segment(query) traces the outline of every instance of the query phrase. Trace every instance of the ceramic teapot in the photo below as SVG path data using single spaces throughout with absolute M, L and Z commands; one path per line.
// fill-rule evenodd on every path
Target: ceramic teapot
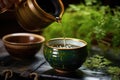
M 33 32 L 41 31 L 42 30 L 53 22 L 58 20 L 55 19 L 61 19 L 62 16 L 64 12 L 64 6 L 61 0 L 21 0 L 15 7 L 16 11 L 17 19 L 18 22 L 25 30 Z
M 12 11 L 13 9 L 16 13 L 15 12 L 17 20 L 20 25 L 21 26 L 26 30 L 33 32 L 42 31 L 42 29 L 43 29 L 53 22 L 58 20 L 59 18 L 60 20 L 64 12 L 64 6 L 61 0 L 0 0 L 0 13 L 2 13 L 6 11 L 11 9 Z M 14 8 L 12 5 L 15 4 Z M 10 7 L 12 6 L 12 8 Z

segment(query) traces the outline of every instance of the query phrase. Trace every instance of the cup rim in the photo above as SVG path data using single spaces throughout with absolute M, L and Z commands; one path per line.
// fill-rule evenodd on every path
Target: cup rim
M 41 35 L 36 34 L 32 33 L 12 33 L 10 34 L 5 35 L 2 37 L 2 41 L 9 44 L 18 45 L 28 45 L 41 43 L 45 41 L 45 38 Z M 41 41 L 27 43 L 20 43 L 7 41 L 6 39 L 10 37 L 14 37 L 12 36 L 31 36 L 35 37 L 42 40 L 39 40 Z
M 45 42 L 47 43 L 45 43 L 46 45 L 47 46 L 51 48 L 57 49 L 68 50 L 76 49 L 81 48 L 87 46 L 87 42 L 84 40 L 76 38 L 71 38 L 67 37 L 64 39 L 71 40 L 84 43 L 84 45 L 82 46 L 77 47 L 73 48 L 59 48 L 51 46 L 49 44 L 50 41 L 59 40 L 63 40 L 64 38 L 65 37 L 61 37 L 59 38 L 53 38 Z

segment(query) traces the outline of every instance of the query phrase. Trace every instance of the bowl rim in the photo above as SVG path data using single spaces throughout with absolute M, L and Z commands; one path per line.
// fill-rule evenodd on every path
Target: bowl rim
M 59 40 L 63 40 L 64 38 L 64 37 L 59 37 L 61 38 L 54 38 L 50 39 L 47 41 L 46 41 L 45 45 L 51 48 L 64 50 L 71 50 L 75 49 L 82 48 L 86 46 L 87 46 L 87 42 L 84 40 L 76 38 L 65 37 L 66 38 L 65 39 L 70 40 L 72 39 L 74 41 L 81 42 L 85 44 L 85 45 L 79 47 L 71 48 L 58 48 L 51 46 L 49 46 L 48 42 L 49 44 L 49 41 Z
M 16 45 L 28 45 L 41 43 L 45 41 L 45 37 L 44 36 L 32 33 L 10 33 L 12 34 L 7 34 L 2 37 L 2 41 L 5 43 Z M 40 41 L 27 43 L 19 43 L 6 41 L 6 38 L 12 37 L 13 36 L 33 36 L 38 38 L 41 39 Z

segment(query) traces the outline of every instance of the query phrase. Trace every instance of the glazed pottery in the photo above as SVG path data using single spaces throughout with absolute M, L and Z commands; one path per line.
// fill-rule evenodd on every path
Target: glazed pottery
M 18 3 L 20 4 L 16 4 L 16 15 L 18 23 L 26 30 L 28 31 L 35 32 L 42 31 L 42 30 L 53 22 L 57 20 L 55 19 L 59 19 L 57 18 L 61 19 L 62 16 L 64 11 L 64 7 L 62 1 L 60 0 L 19 0 L 22 1 Z
M 35 34 L 29 33 L 11 33 L 13 34 L 8 34 L 4 36 L 3 36 L 2 40 L 4 44 L 6 49 L 11 56 L 16 59 L 25 59 L 34 57 L 36 53 L 40 50 L 42 44 L 45 40 L 45 38 L 43 36 Z
M 83 40 L 72 38 L 54 38 L 52 39 L 51 39 L 45 43 L 43 51 L 44 53 L 45 58 L 53 69 L 54 69 L 59 72 L 69 72 L 77 70 L 82 65 L 86 59 L 88 54 L 87 49 L 87 42 L 86 42 Z

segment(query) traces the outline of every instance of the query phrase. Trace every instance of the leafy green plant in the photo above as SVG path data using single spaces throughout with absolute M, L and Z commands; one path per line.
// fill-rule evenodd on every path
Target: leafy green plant
M 111 62 L 102 56 L 98 55 L 94 55 L 88 58 L 87 59 L 85 63 L 84 62 L 84 66 L 85 66 L 90 69 L 95 70 L 105 70 L 107 66 L 108 67 L 111 63 Z
M 120 77 L 120 67 L 117 66 L 112 64 L 112 62 L 108 60 L 103 56 L 98 55 L 94 55 L 88 58 L 87 59 L 84 63 L 83 66 L 84 66 L 92 70 L 96 71 L 100 71 L 105 73 L 109 73 L 107 74 L 111 75 L 112 80 L 119 80 L 120 79 L 119 75 Z
M 49 38 L 62 37 L 72 37 L 82 39 L 88 42 L 88 49 L 91 49 L 91 46 L 96 45 L 100 47 L 104 50 L 107 50 L 108 48 L 112 48 L 115 50 L 119 49 L 120 45 L 120 9 L 119 7 L 114 9 L 112 9 L 108 6 L 104 6 L 94 5 L 95 6 L 86 5 L 82 4 L 76 5 L 71 4 L 67 10 L 65 12 L 62 18 L 62 20 L 61 24 L 56 22 L 55 22 L 49 26 L 44 30 L 43 34 L 46 38 L 46 40 L 51 39 Z M 107 60 L 105 57 L 98 55 L 94 55 L 96 56 L 90 57 L 89 56 L 84 65 L 85 66 L 91 69 L 106 69 L 106 72 L 111 74 L 112 75 L 120 75 L 120 68 L 117 66 L 112 66 L 112 65 L 111 61 Z M 93 54 L 91 51 L 90 54 Z M 115 80 L 118 80 L 115 78 L 114 76 Z
M 44 35 L 48 38 L 47 39 L 49 38 L 58 37 L 64 36 L 63 33 L 64 32 L 65 34 L 65 37 L 71 37 L 80 38 L 84 38 L 86 37 L 88 33 L 90 33 L 92 29 L 96 24 L 96 22 L 91 18 L 95 18 L 91 16 L 94 16 L 95 13 L 96 15 L 95 17 L 99 16 L 101 17 L 99 13 L 93 10 L 92 9 L 91 7 L 87 7 L 84 5 L 77 5 L 79 6 L 74 5 L 70 5 L 70 8 L 66 10 L 64 15 L 63 16 L 62 21 L 62 25 L 57 23 L 56 22 L 52 24 L 46 28 L 43 34 Z
M 71 4 L 67 10 L 65 12 L 62 18 L 62 20 L 61 24 L 56 22 L 55 22 L 49 26 L 44 30 L 43 35 L 48 39 L 56 37 L 71 37 L 83 39 L 87 41 L 90 47 L 92 41 L 95 40 L 98 42 L 101 40 L 105 40 L 105 38 L 110 36 L 110 42 L 109 42 L 112 47 L 116 47 L 116 46 L 120 45 L 120 23 L 120 16 L 119 9 L 114 9 L 111 13 L 111 9 L 107 6 L 99 6 L 99 8 L 97 4 L 97 6 L 88 6 L 81 4 L 77 5 L 73 5 Z

